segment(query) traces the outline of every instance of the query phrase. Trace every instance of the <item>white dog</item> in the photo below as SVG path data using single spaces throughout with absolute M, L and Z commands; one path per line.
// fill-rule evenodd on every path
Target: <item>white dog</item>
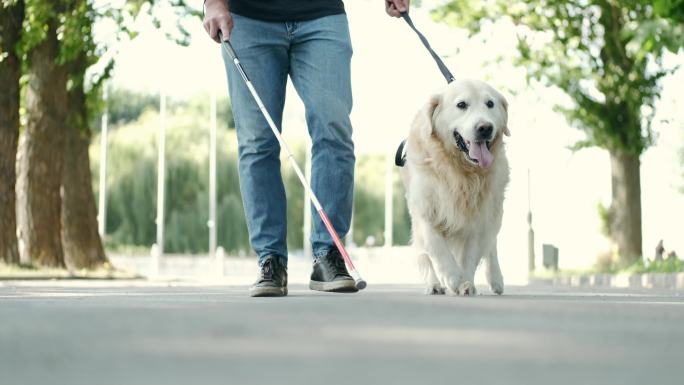
M 459 295 L 475 295 L 474 273 L 482 257 L 486 262 L 486 275 L 492 291 L 497 294 L 503 294 L 503 279 L 497 259 L 497 236 L 502 222 L 504 191 L 509 179 L 509 168 L 502 137 L 510 134 L 507 125 L 507 103 L 502 95 L 486 83 L 478 81 L 455 81 L 431 98 L 427 104 L 417 115 L 412 125 L 406 144 L 406 165 L 401 171 L 407 192 L 406 197 L 412 221 L 413 243 L 419 253 L 419 266 L 427 286 L 427 294 L 443 294 L 447 291 Z

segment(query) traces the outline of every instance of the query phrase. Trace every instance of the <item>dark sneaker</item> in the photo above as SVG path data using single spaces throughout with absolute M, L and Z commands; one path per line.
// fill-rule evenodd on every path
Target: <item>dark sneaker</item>
M 329 292 L 343 292 L 350 293 L 359 291 L 356 287 L 355 282 L 348 272 L 344 261 L 339 251 L 335 248 L 330 251 L 325 255 L 315 259 L 313 265 L 313 270 L 310 281 L 309 288 L 313 290 Z
M 249 288 L 250 296 L 255 297 L 269 297 L 286 296 L 288 292 L 287 287 L 287 270 L 285 266 L 281 264 L 280 260 L 274 256 L 268 256 L 263 261 L 260 266 L 259 276 L 254 284 Z

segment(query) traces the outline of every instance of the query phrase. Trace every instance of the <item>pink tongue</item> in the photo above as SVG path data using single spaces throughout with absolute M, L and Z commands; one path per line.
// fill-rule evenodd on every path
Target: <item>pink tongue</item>
M 484 168 L 488 168 L 492 164 L 493 160 L 493 156 L 487 147 L 485 142 L 472 142 L 469 151 L 469 157 L 475 160 L 477 160 L 479 165 Z

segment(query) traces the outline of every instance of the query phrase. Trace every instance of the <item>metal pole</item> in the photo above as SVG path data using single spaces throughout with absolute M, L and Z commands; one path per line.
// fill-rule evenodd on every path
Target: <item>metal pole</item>
M 527 217 L 528 227 L 528 272 L 534 272 L 535 268 L 535 262 L 534 239 L 534 231 L 532 225 L 531 199 L 531 174 L 528 168 L 528 213 Z
M 157 227 L 157 241 L 158 253 L 160 257 L 164 255 L 164 212 L 165 190 L 165 145 L 166 113 L 166 96 L 163 90 L 160 94 L 160 122 L 158 142 L 158 168 L 157 213 L 156 223 Z
M 386 156 L 385 195 L 385 227 L 384 236 L 385 238 L 384 247 L 391 247 L 393 243 L 393 165 L 394 157 L 389 155 Z
M 209 219 L 208 223 L 209 233 L 209 256 L 213 258 L 216 256 L 217 237 L 216 214 L 216 187 L 216 159 L 217 137 L 217 101 L 215 91 L 211 91 L 210 121 L 210 138 L 209 161 Z
M 354 242 L 354 228 L 353 224 L 354 220 L 353 206 L 352 209 L 352 214 L 349 229 L 345 237 L 345 245 L 347 248 L 351 248 L 356 246 Z
M 312 248 L 310 240 L 312 225 L 312 215 L 309 190 L 305 188 L 304 191 L 304 207 L 303 236 L 304 254 L 306 258 L 312 258 Z M 305 176 L 308 183 L 311 181 L 311 171 L 312 159 L 311 146 L 307 145 L 306 150 Z
M 103 94 L 104 110 L 101 119 L 101 138 L 99 182 L 98 216 L 98 230 L 100 237 L 104 237 L 106 230 L 106 185 L 108 142 L 108 91 L 106 83 L 103 87 Z

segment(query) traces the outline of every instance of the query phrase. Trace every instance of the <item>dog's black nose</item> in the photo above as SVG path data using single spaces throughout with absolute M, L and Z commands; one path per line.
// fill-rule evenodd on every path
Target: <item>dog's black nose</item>
M 477 136 L 478 140 L 490 140 L 493 130 L 493 125 L 490 123 L 480 123 L 476 128 Z

